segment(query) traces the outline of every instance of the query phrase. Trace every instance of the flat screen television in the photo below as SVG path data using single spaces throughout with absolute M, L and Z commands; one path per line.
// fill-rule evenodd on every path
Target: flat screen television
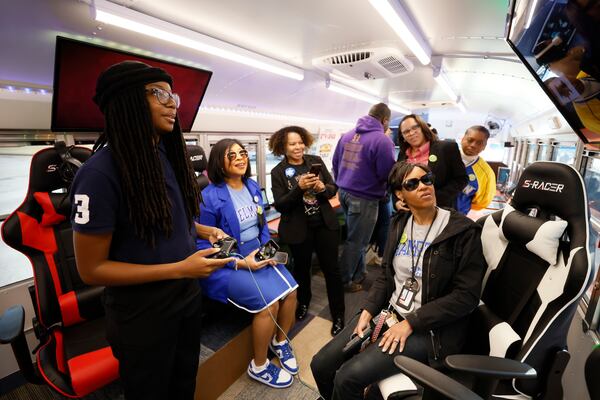
M 56 43 L 51 126 L 52 131 L 85 131 L 102 132 L 104 124 L 104 117 L 92 99 L 95 92 L 96 82 L 100 73 L 113 64 L 126 60 L 134 60 L 165 69 L 173 78 L 173 91 L 179 94 L 181 102 L 178 112 L 179 121 L 182 131 L 189 132 L 192 126 L 212 75 L 211 71 L 196 68 L 100 46 L 58 36 Z
M 594 0 L 513 0 L 508 17 L 507 38 L 509 44 L 584 143 L 588 144 L 595 143 L 593 147 L 600 148 L 600 1 Z

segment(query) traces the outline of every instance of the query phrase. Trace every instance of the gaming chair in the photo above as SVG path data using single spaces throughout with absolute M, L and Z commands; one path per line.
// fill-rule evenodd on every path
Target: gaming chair
M 588 248 L 589 220 L 587 198 L 583 181 L 578 172 L 569 165 L 553 162 L 534 162 L 523 171 L 510 204 L 504 209 L 483 217 L 477 222 L 483 226 L 481 240 L 487 265 L 480 305 L 472 315 L 465 354 L 447 356 L 444 364 L 451 370 L 476 377 L 472 390 L 483 398 L 506 398 L 563 399 L 561 379 L 570 357 L 567 348 L 567 334 L 579 302 L 593 276 Z M 431 374 L 438 372 L 422 364 L 418 365 L 402 356 L 397 356 L 395 361 L 405 374 L 422 383 L 428 391 L 443 393 L 442 383 Z
M 196 176 L 197 182 L 201 191 L 210 183 L 207 176 L 203 174 L 207 167 L 207 158 L 204 151 L 202 147 L 197 145 L 187 145 L 187 151 L 194 170 L 197 175 Z
M 118 375 L 118 364 L 105 338 L 104 312 L 100 298 L 104 287 L 92 287 L 83 283 L 78 273 L 75 260 L 70 219 L 71 206 L 68 189 L 78 167 L 90 157 L 92 151 L 83 147 L 67 147 L 61 141 L 54 147 L 41 150 L 32 157 L 28 189 L 25 200 L 6 220 L 1 228 L 2 238 L 6 244 L 27 256 L 33 267 L 34 285 L 29 288 L 35 311 L 33 322 L 34 331 L 39 343 L 35 350 L 36 362 L 33 366 L 23 330 L 24 324 L 24 310 L 22 306 L 13 306 L 0 317 L 0 343 L 11 343 L 20 368 L 26 379 L 33 383 L 45 383 L 64 396 L 75 398 L 86 395 L 116 379 Z

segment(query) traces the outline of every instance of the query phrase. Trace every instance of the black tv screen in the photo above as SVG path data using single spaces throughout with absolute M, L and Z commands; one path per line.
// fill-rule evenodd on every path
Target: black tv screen
M 165 69 L 173 78 L 173 92 L 180 94 L 181 104 L 178 110 L 178 117 L 182 131 L 186 132 L 190 131 L 213 72 L 126 52 L 61 37 L 57 37 L 55 57 L 55 62 L 51 125 L 52 131 L 85 131 L 102 132 L 104 124 L 104 118 L 97 105 L 93 102 L 92 98 L 95 92 L 96 82 L 100 73 L 113 64 L 126 60 L 140 61 L 153 66 Z
M 594 0 L 515 0 L 509 13 L 508 42 L 568 122 L 584 143 L 600 143 L 600 1 Z

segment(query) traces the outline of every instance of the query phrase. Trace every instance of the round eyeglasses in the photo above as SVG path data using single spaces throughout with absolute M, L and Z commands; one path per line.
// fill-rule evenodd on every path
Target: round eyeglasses
M 248 158 L 248 151 L 244 149 L 243 149 L 238 152 L 232 151 L 231 151 L 226 154 L 227 159 L 230 161 L 232 161 L 236 159 L 238 155 L 242 158 Z
M 145 90 L 154 95 L 161 105 L 168 105 L 171 99 L 175 102 L 175 107 L 179 109 L 180 103 L 180 99 L 179 95 L 175 93 L 171 93 L 165 90 L 158 88 L 151 88 Z

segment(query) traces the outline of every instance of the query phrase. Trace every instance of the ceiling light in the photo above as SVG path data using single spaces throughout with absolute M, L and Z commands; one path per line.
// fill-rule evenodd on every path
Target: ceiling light
M 431 49 L 428 43 L 418 32 L 420 32 L 417 26 L 412 19 L 399 2 L 398 0 L 369 0 L 371 4 L 394 31 L 423 65 L 429 64 L 431 60 Z
M 328 83 L 326 86 L 329 90 L 350 97 L 366 102 L 373 104 L 380 103 L 381 99 L 377 97 L 364 93 L 332 81 L 327 81 Z
M 442 71 L 438 69 L 436 74 L 435 70 L 434 73 L 434 78 L 435 80 L 438 84 L 446 93 L 450 97 L 451 101 L 456 102 L 458 98 L 458 96 L 454 90 L 452 88 L 447 80 L 445 75 Z
M 461 112 L 466 113 L 467 111 L 466 106 L 465 108 L 464 102 L 461 97 L 460 99 L 459 97 L 457 104 L 456 102 L 456 106 L 460 109 Z
M 289 65 L 280 61 L 267 57 L 193 31 L 118 5 L 104 0 L 95 0 L 95 19 L 106 24 L 112 25 L 196 50 L 286 77 L 297 80 L 303 80 L 304 76 L 303 69 Z
M 393 111 L 394 111 L 407 115 L 412 113 L 411 110 L 409 110 L 398 105 L 390 102 L 388 105 L 389 108 Z

